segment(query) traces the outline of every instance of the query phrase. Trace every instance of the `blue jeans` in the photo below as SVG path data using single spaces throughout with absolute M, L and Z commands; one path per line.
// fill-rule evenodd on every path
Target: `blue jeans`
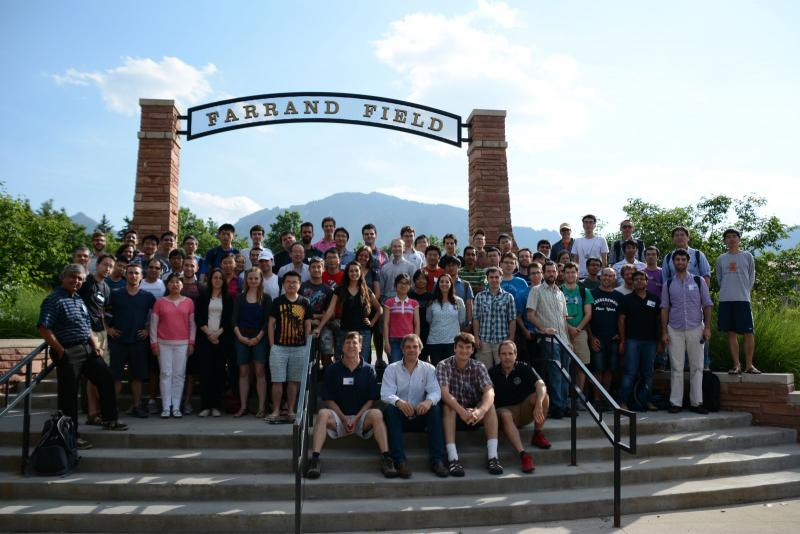
M 403 356 L 402 347 L 402 338 L 390 338 L 390 345 L 391 349 L 389 357 L 389 363 L 394 363 L 394 362 L 402 360 Z
M 624 358 L 624 374 L 619 394 L 619 401 L 627 404 L 637 377 L 637 373 L 640 374 L 645 385 L 647 393 L 646 398 L 649 402 L 652 390 L 652 381 L 656 351 L 656 341 L 652 340 L 644 340 L 628 339 L 626 342 Z
M 391 405 L 387 406 L 384 412 L 384 417 L 387 426 L 390 455 L 395 462 L 404 462 L 406 458 L 404 448 L 403 432 L 419 432 L 426 431 L 428 436 L 428 443 L 430 462 L 445 461 L 445 451 L 441 409 L 440 402 L 430 408 L 426 415 L 408 418 L 397 408 Z
M 556 342 L 550 342 L 549 338 L 542 338 L 540 342 L 540 348 L 543 359 L 547 361 L 548 377 L 547 385 L 550 396 L 550 406 L 563 410 L 567 409 L 569 400 L 569 382 L 563 375 L 561 369 L 569 370 L 570 359 L 566 352 L 561 351 L 561 346 Z

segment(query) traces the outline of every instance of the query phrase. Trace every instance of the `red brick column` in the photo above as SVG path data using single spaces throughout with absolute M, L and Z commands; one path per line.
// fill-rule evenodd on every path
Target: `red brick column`
M 138 133 L 139 143 L 134 201 L 133 224 L 140 237 L 151 233 L 159 235 L 165 231 L 170 230 L 177 233 L 178 225 L 178 201 L 180 140 L 177 132 L 180 128 L 179 112 L 173 100 L 140 99 L 141 115 L 141 125 Z
M 508 173 L 506 152 L 507 144 L 505 134 L 505 110 L 483 110 L 477 109 L 472 111 L 467 120 L 470 140 L 467 151 L 469 166 L 469 230 L 470 238 L 476 229 L 481 228 L 486 232 L 487 244 L 496 244 L 500 233 L 512 233 L 510 207 Z

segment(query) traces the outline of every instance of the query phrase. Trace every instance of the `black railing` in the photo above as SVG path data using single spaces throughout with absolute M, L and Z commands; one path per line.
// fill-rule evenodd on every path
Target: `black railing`
M 302 510 L 304 497 L 303 492 L 303 478 L 307 464 L 308 452 L 308 428 L 311 414 L 315 413 L 317 396 L 316 388 L 317 382 L 317 371 L 319 364 L 316 347 L 318 341 L 312 336 L 308 336 L 306 343 L 307 356 L 306 358 L 303 377 L 300 384 L 297 402 L 297 409 L 293 425 L 293 454 L 292 458 L 295 481 L 295 504 L 294 519 L 295 533 L 302 533 Z
M 594 376 L 570 347 L 569 343 L 560 335 L 545 335 L 543 341 L 549 348 L 548 357 L 557 363 L 560 371 L 569 384 L 571 423 L 571 466 L 577 466 L 577 410 L 579 401 L 584 405 L 588 413 L 597 424 L 603 433 L 613 446 L 614 474 L 614 528 L 621 528 L 621 450 L 636 455 L 636 413 L 622 408 Z M 613 431 L 603 419 L 603 411 L 597 411 L 580 389 L 576 383 L 576 376 L 578 372 L 582 372 L 587 380 L 600 395 L 603 401 L 613 408 Z M 568 363 L 566 367 L 560 363 L 566 359 L 553 358 L 553 344 L 559 344 L 561 353 L 568 356 Z M 628 443 L 622 441 L 621 420 L 623 416 L 628 418 Z
M 29 457 L 30 435 L 31 396 L 34 389 L 55 367 L 55 362 L 49 361 L 49 346 L 44 342 L 28 354 L 0 378 L 0 387 L 4 387 L 5 399 L 5 404 L 0 413 L 0 417 L 4 416 L 24 400 L 21 463 L 21 473 L 25 474 Z M 9 401 L 11 379 L 19 373 L 24 367 L 25 376 L 24 389 L 17 392 L 13 401 Z M 41 353 L 43 357 L 42 370 L 33 378 L 33 363 Z

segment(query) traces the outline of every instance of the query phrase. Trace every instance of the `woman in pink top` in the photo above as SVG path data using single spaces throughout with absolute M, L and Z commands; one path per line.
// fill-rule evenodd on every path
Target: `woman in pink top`
M 384 326 L 383 330 L 384 340 L 384 350 L 389 358 L 389 364 L 403 359 L 402 346 L 402 340 L 405 335 L 413 333 L 419 335 L 420 329 L 419 302 L 408 297 L 411 284 L 411 278 L 403 272 L 395 277 L 395 287 L 397 296 L 388 298 L 384 303 Z
M 153 307 L 150 324 L 150 336 L 152 353 L 159 358 L 160 374 L 160 387 L 162 403 L 162 419 L 171 416 L 181 418 L 180 405 L 184 383 L 187 357 L 194 352 L 196 326 L 194 318 L 194 304 L 192 300 L 181 295 L 182 285 L 179 273 L 171 273 L 166 280 L 167 292 L 166 296 L 159 298 Z

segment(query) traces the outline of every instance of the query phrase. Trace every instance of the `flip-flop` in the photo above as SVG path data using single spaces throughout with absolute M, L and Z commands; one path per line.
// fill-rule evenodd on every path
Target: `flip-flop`
M 742 373 L 742 372 L 741 368 L 737 366 L 729 370 L 728 373 L 730 375 L 738 375 Z
M 755 367 L 751 367 L 745 371 L 745 373 L 750 374 L 758 375 L 763 373 Z
M 277 416 L 270 414 L 264 418 L 264 421 L 268 423 L 269 424 L 275 424 L 279 422 L 279 417 L 281 416 Z

